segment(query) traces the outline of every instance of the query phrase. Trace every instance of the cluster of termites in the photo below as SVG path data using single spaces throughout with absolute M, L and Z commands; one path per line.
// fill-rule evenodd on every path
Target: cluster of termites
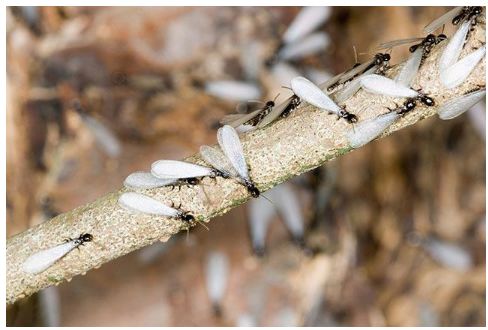
M 380 135 L 399 118 L 414 110 L 417 105 L 434 106 L 435 100 L 419 90 L 413 89 L 411 85 L 419 69 L 433 48 L 440 44 L 447 43 L 439 60 L 439 79 L 445 88 L 452 89 L 462 84 L 485 55 L 485 45 L 460 59 L 460 55 L 469 33 L 482 11 L 482 7 L 457 7 L 435 20 L 424 29 L 426 37 L 398 40 L 381 44 L 378 49 L 389 50 L 393 47 L 406 44 L 413 44 L 410 48 L 411 55 L 394 79 L 386 78 L 390 59 L 389 53 L 378 53 L 365 63 L 358 63 L 348 70 L 318 85 L 303 77 L 294 77 L 290 83 L 293 94 L 280 104 L 275 104 L 275 100 L 264 102 L 249 101 L 238 106 L 238 113 L 225 116 L 220 122 L 225 125 L 219 129 L 217 135 L 219 147 L 201 146 L 200 153 L 207 166 L 172 160 L 160 160 L 153 163 L 149 172 L 138 172 L 130 174 L 124 182 L 125 187 L 133 191 L 121 193 L 118 204 L 128 211 L 179 219 L 187 228 L 196 224 L 195 215 L 178 207 L 170 206 L 140 192 L 141 190 L 167 186 L 198 185 L 203 177 L 219 177 L 237 182 L 245 186 L 249 194 L 256 198 L 260 196 L 260 192 L 251 178 L 239 136 L 240 132 L 262 128 L 281 118 L 287 117 L 305 102 L 332 114 L 354 126 L 346 134 L 350 147 L 357 148 L 371 141 Z M 286 32 L 274 56 L 268 63 L 291 58 L 311 47 L 324 44 L 324 36 L 309 34 L 324 20 L 325 12 L 304 9 Z M 347 111 L 342 104 L 361 89 L 367 92 L 405 100 L 402 104 L 375 118 L 359 121 L 358 115 Z M 42 272 L 72 250 L 94 239 L 90 234 L 81 234 L 78 238 L 70 239 L 63 244 L 41 251 L 29 257 L 23 264 L 24 271 L 31 273 Z M 485 87 L 477 89 L 444 104 L 438 111 L 440 118 L 451 119 L 466 111 L 485 96 Z M 457 31 L 448 41 L 446 35 L 432 33 L 450 21 L 459 27 Z M 230 87 L 215 84 L 211 88 L 217 91 Z

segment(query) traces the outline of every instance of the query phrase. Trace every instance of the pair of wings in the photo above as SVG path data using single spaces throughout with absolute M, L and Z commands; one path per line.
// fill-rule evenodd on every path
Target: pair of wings
M 223 117 L 219 122 L 224 125 L 229 125 L 235 128 L 239 126 L 243 125 L 259 116 L 264 111 L 266 111 L 266 108 L 263 102 L 259 101 L 247 101 L 249 102 L 240 103 L 236 109 L 238 113 L 234 114 L 230 114 Z M 292 100 L 292 96 L 291 96 L 280 104 L 274 106 L 268 114 L 264 116 L 260 122 L 256 126 L 257 128 L 261 128 L 266 126 L 278 118 L 283 112 Z M 246 113 L 242 113 L 242 111 L 246 111 Z

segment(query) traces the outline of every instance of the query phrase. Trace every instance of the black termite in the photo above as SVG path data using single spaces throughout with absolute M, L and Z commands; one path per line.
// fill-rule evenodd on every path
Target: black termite
M 288 104 L 283 111 L 280 116 L 283 118 L 285 118 L 292 112 L 301 104 L 301 100 L 296 94 L 292 95 Z
M 408 49 L 411 53 L 415 52 L 418 48 L 418 47 L 422 47 L 423 49 L 423 58 L 425 58 L 430 52 L 433 46 L 437 45 L 438 44 L 442 41 L 447 39 L 447 36 L 444 34 L 440 34 L 436 36 L 432 34 L 428 34 L 419 44 L 413 45 Z
M 415 108 L 417 104 L 417 100 L 421 101 L 423 103 L 428 106 L 432 106 L 436 104 L 432 98 L 422 94 L 419 97 L 415 98 L 408 98 L 403 104 L 403 105 L 394 109 L 388 109 L 392 112 L 394 111 L 398 114 L 403 116 L 404 115 L 411 111 Z
M 402 106 L 398 107 L 395 109 L 388 109 L 391 111 L 396 111 L 396 113 L 400 115 L 404 115 L 409 112 L 413 110 L 416 106 L 416 99 L 412 98 L 409 98 L 404 102 Z
M 271 101 L 267 101 L 262 109 L 262 111 L 255 117 L 249 120 L 249 121 L 243 124 L 247 125 L 250 125 L 255 126 L 260 123 L 263 118 L 267 115 L 268 115 L 275 105 L 275 102 L 270 100 Z
M 357 123 L 358 119 L 358 118 L 356 115 L 349 112 L 342 108 L 338 113 L 339 118 L 343 118 L 344 119 L 349 123 Z
M 452 24 L 454 25 L 458 25 L 461 21 L 475 19 L 473 20 L 473 24 L 474 26 L 477 22 L 476 23 L 476 18 L 481 14 L 483 10 L 481 6 L 464 6 L 460 13 L 452 19 Z
M 387 53 L 377 53 L 370 61 L 360 64 L 356 63 L 352 68 L 340 75 L 333 81 L 328 81 L 327 86 L 322 84 L 319 87 L 322 89 L 326 87 L 328 92 L 332 91 L 334 89 L 338 86 L 352 80 L 353 79 L 376 66 L 374 73 L 383 75 L 389 67 L 389 62 L 391 59 L 391 55 Z
M 79 248 L 79 246 L 84 245 L 84 244 L 93 240 L 93 236 L 91 234 L 87 233 L 81 233 L 79 237 L 72 239 L 66 239 L 65 242 L 73 242 L 76 246 L 76 248 Z

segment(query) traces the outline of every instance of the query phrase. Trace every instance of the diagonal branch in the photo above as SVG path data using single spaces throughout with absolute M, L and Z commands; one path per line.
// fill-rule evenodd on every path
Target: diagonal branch
M 160 240 L 165 241 L 186 227 L 181 221 L 161 217 L 129 213 L 117 205 L 117 198 L 126 188 L 104 196 L 89 204 L 70 211 L 8 239 L 6 252 L 7 304 L 11 303 L 47 287 L 99 267 L 104 263 Z M 288 117 L 265 128 L 246 134 L 241 138 L 252 178 L 262 192 L 282 182 L 308 171 L 352 150 L 344 136 L 351 127 L 347 122 L 309 105 L 303 105 Z M 250 197 L 244 187 L 233 180 L 205 178 L 201 186 L 183 187 L 180 191 L 166 187 L 147 190 L 143 193 L 169 204 L 173 202 L 184 210 L 192 212 L 200 220 L 206 222 L 247 201 Z M 437 46 L 425 61 L 415 79 L 414 86 L 435 99 L 436 107 L 426 107 L 421 105 L 391 126 L 382 136 L 383 137 L 435 114 L 438 107 L 447 101 L 485 84 L 486 59 L 482 60 L 464 83 L 456 89 L 447 90 L 440 85 L 437 63 L 446 42 Z M 77 251 L 73 251 L 42 273 L 34 275 L 22 272 L 22 263 L 30 255 L 40 250 L 62 243 L 64 237 L 78 237 L 82 233 L 90 233 L 95 238 Z M 386 108 L 394 106 L 393 99 L 360 91 L 346 102 L 347 110 L 358 115 L 360 120 L 371 118 L 386 112 Z M 485 42 L 485 24 L 479 24 L 470 35 L 461 56 L 471 52 Z M 394 76 L 398 70 L 398 66 L 387 71 L 387 76 Z M 198 154 L 187 159 L 203 163 Z

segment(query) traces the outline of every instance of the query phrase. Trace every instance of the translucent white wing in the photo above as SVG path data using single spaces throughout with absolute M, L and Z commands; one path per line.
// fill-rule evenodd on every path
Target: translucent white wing
M 266 235 L 269 225 L 275 214 L 275 211 L 272 204 L 262 198 L 257 198 L 259 199 L 254 199 L 249 202 L 249 219 L 251 239 L 253 248 L 256 252 L 260 252 L 264 251 Z M 269 193 L 264 193 L 268 197 L 269 199 Z
M 219 150 L 215 148 L 206 145 L 200 146 L 200 153 L 203 159 L 214 168 L 226 174 L 231 177 L 238 177 L 239 175 L 225 155 Z
M 219 120 L 220 124 L 224 125 L 227 124 L 231 123 L 247 115 L 243 113 L 238 113 L 236 114 L 230 114 L 226 115 Z
M 343 103 L 355 94 L 361 87 L 360 81 L 360 77 L 357 78 L 351 81 L 345 86 L 336 92 L 334 97 L 337 103 Z M 375 67 L 372 67 L 363 74 L 364 75 L 372 74 L 376 69 Z
M 257 325 L 257 323 L 255 319 L 252 315 L 245 313 L 238 316 L 235 326 L 240 327 L 256 327 Z
M 311 67 L 307 67 L 305 70 L 306 74 L 306 77 L 310 79 L 313 82 L 318 85 L 328 81 L 328 80 L 332 78 L 332 76 L 329 72 L 317 69 L 318 68 Z M 299 75 L 294 75 L 297 76 Z
M 346 72 L 342 72 L 324 82 L 319 84 L 318 87 L 322 90 L 324 90 L 336 83 L 338 82 L 345 73 Z
M 271 69 L 271 73 L 274 80 L 276 80 L 277 84 L 284 85 L 288 85 L 291 79 L 299 75 L 301 75 L 300 74 L 294 66 L 290 65 L 285 62 L 277 62 Z
M 276 203 L 278 210 L 284 221 L 286 226 L 291 233 L 294 238 L 298 239 L 302 239 L 304 234 L 304 220 L 298 199 L 295 193 L 292 189 L 289 184 L 282 184 L 277 187 L 271 190 L 270 193 L 272 200 Z
M 460 13 L 462 9 L 462 6 L 458 6 L 460 7 L 456 7 L 444 14 L 427 25 L 423 30 L 425 34 L 429 34 L 433 32 L 445 24 L 452 21 L 452 19 Z
M 360 64 L 343 73 L 339 78 L 338 83 L 341 84 L 353 78 L 357 75 L 363 72 L 369 66 L 373 63 L 373 60 L 370 60 L 370 61 Z M 376 66 L 374 66 L 375 68 L 376 70 Z
M 132 192 L 128 192 L 122 194 L 119 198 L 118 202 L 120 206 L 129 211 L 134 212 L 139 212 L 148 214 L 164 216 L 171 217 L 176 217 L 179 215 L 179 211 L 164 204 L 152 198 L 138 193 Z
M 296 41 L 302 38 L 314 30 L 323 23 L 330 15 L 330 7 L 304 7 L 300 12 L 295 18 L 286 31 L 283 36 L 284 43 L 291 43 Z
M 265 116 L 257 126 L 259 128 L 265 127 L 266 126 L 278 118 L 289 104 L 291 100 L 291 97 L 290 97 L 280 104 L 275 106 L 268 115 Z
M 415 51 L 404 64 L 402 68 L 395 79 L 396 82 L 406 87 L 410 87 L 412 82 L 416 75 L 419 69 L 422 60 L 423 50 L 420 46 Z
M 239 117 L 235 116 L 235 119 L 231 121 L 227 121 L 227 123 L 226 124 L 231 126 L 235 128 L 253 119 L 261 113 L 264 109 L 262 108 L 249 113 L 250 114 L 239 115 Z M 225 116 L 224 119 L 226 118 Z
M 388 49 L 392 48 L 396 46 L 412 43 L 421 41 L 425 38 L 421 37 L 417 37 L 413 38 L 410 38 L 395 40 L 387 42 L 381 43 L 379 45 L 376 49 L 379 50 L 384 49 Z
M 229 161 L 242 179 L 249 179 L 247 164 L 245 160 L 242 146 L 237 133 L 235 129 L 229 125 L 225 125 L 218 130 L 217 136 L 219 144 L 222 150 L 227 157 Z
M 454 64 L 440 72 L 440 79 L 442 84 L 446 87 L 450 89 L 454 88 L 462 84 L 466 79 L 479 62 L 486 54 L 486 46 L 482 46 L 482 47 L 466 56 Z
M 368 143 L 377 137 L 382 133 L 400 116 L 395 112 L 391 112 L 363 121 L 356 125 L 351 129 L 348 132 L 346 136 L 350 145 L 354 148 L 358 148 Z
M 112 132 L 105 126 L 97 120 L 89 115 L 83 114 L 81 117 L 86 126 L 89 128 L 98 144 L 108 155 L 112 157 L 116 157 L 120 154 L 121 150 L 120 144 L 118 140 Z
M 468 113 L 469 121 L 484 142 L 486 139 L 486 121 L 487 123 L 486 116 L 486 101 L 482 99 L 482 102 L 475 104 Z
M 454 99 L 449 101 L 442 105 L 438 111 L 438 114 L 441 119 L 446 120 L 452 119 L 460 115 L 468 110 L 472 107 L 477 103 L 485 98 L 486 94 L 486 90 L 481 90 L 479 91 L 473 92 Z
M 442 72 L 449 67 L 458 61 L 461 52 L 471 25 L 470 21 L 465 21 L 459 28 L 450 40 L 444 49 L 439 61 L 440 72 Z
M 27 273 L 36 274 L 44 271 L 76 247 L 76 243 L 74 241 L 70 241 L 51 248 L 37 252 L 26 259 L 22 265 L 22 269 Z
M 195 177 L 213 176 L 214 174 L 213 169 L 199 165 L 181 161 L 169 160 L 160 160 L 155 162 L 151 166 L 151 174 L 158 178 L 167 179 L 196 178 Z
M 315 106 L 333 113 L 337 113 L 341 110 L 339 106 L 332 101 L 329 96 L 325 94 L 322 90 L 310 81 L 303 77 L 297 77 L 292 79 L 291 84 L 292 89 L 295 94 L 303 100 Z
M 360 79 L 362 88 L 367 91 L 371 93 L 388 96 L 397 97 L 414 97 L 418 96 L 418 92 L 404 86 L 393 80 L 383 76 L 374 74 L 363 76 Z
M 308 36 L 293 43 L 287 45 L 281 49 L 278 55 L 280 59 L 285 60 L 292 60 L 302 58 L 316 53 L 320 51 L 325 49 L 329 44 L 330 40 L 327 34 L 322 32 L 318 32 L 320 33 L 315 33 Z
M 51 286 L 39 291 L 39 299 L 41 311 L 41 316 L 43 320 L 43 326 L 50 327 L 60 327 L 60 322 L 61 316 L 60 309 L 60 294 L 58 286 Z
M 461 271 L 465 271 L 471 268 L 473 264 L 472 258 L 468 251 L 461 247 L 460 246 L 434 239 L 430 239 L 423 245 L 433 259 L 442 265 L 446 267 L 452 268 Z
M 257 85 L 240 81 L 233 81 L 223 80 L 221 81 L 207 82 L 205 88 L 207 93 L 215 96 L 220 98 L 232 101 L 244 101 L 252 99 L 258 99 L 261 95 L 261 90 Z
M 148 172 L 134 172 L 127 177 L 124 182 L 124 187 L 131 189 L 147 189 L 165 186 L 175 183 L 178 180 L 174 179 L 161 179 L 154 176 Z
M 171 244 L 175 242 L 173 241 L 172 240 L 164 243 L 160 242 L 157 242 L 151 245 L 147 246 L 140 250 L 138 252 L 137 259 L 143 264 L 147 264 L 151 263 L 157 259 L 159 257 L 160 257 L 168 251 L 171 245 Z
M 212 303 L 219 305 L 222 301 L 227 285 L 229 269 L 229 264 L 228 259 L 224 253 L 218 252 L 211 252 L 207 258 L 206 271 L 206 282 L 207 292 Z
M 256 128 L 256 126 L 248 125 L 240 125 L 235 128 L 237 133 L 240 134 L 255 130 Z
M 250 112 L 264 107 L 265 105 L 262 101 L 256 100 L 247 100 L 249 101 L 239 102 L 236 107 L 236 112 L 239 114 L 246 114 Z

